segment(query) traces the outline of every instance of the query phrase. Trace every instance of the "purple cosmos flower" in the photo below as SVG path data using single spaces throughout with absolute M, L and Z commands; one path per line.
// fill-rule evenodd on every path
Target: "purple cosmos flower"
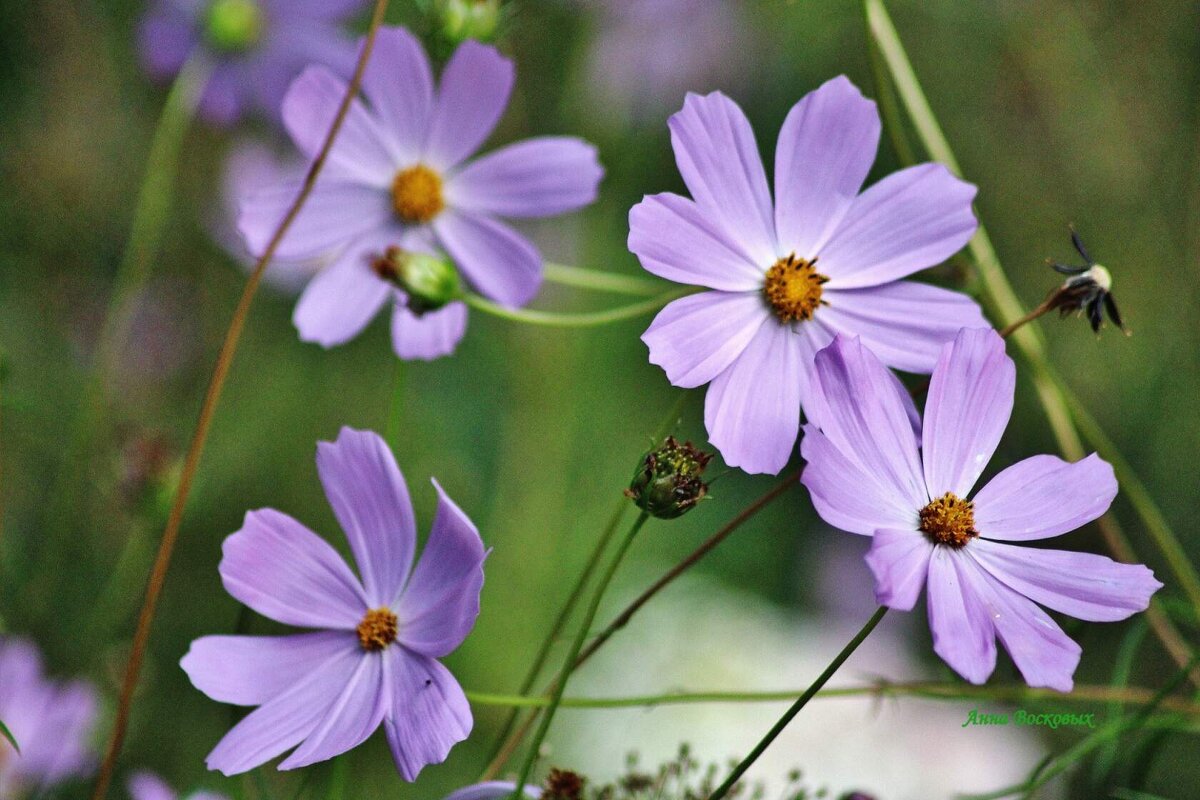
M 353 68 L 355 53 L 353 39 L 341 30 L 341 24 L 364 7 L 365 0 L 157 0 L 142 21 L 139 32 L 141 58 L 147 72 L 156 79 L 171 79 L 194 52 L 205 52 L 214 65 L 199 105 L 204 117 L 215 124 L 232 125 L 251 107 L 278 122 L 280 105 L 291 81 L 309 64 L 322 63 L 342 74 L 348 74 Z
M 510 781 L 492 781 L 473 785 L 457 790 L 443 799 L 446 800 L 505 800 L 511 797 L 516 790 L 516 784 Z M 526 796 L 535 800 L 541 796 L 540 788 L 532 786 L 526 786 L 523 791 Z
M 438 660 L 456 649 L 472 628 L 479 611 L 485 551 L 475 526 L 436 484 L 440 502 L 428 542 L 414 568 L 416 537 L 414 515 L 405 482 L 388 447 L 377 434 L 343 428 L 336 442 L 318 444 L 317 466 L 327 497 L 348 539 L 362 580 L 351 571 L 332 547 L 293 518 L 269 508 L 247 513 L 243 528 L 225 540 L 220 571 L 226 589 L 241 602 L 275 621 L 320 630 L 282 637 L 212 636 L 196 640 L 181 663 L 195 686 L 216 701 L 258 707 L 234 727 L 209 754 L 206 765 L 229 776 L 252 769 L 295 747 L 279 769 L 290 769 L 329 759 L 360 744 L 382 724 L 396 764 L 404 779 L 412 781 L 426 764 L 442 762 L 454 744 L 466 738 L 474 721 L 460 685 Z
M 39 794 L 61 782 L 86 775 L 94 766 L 94 758 L 89 746 L 89 738 L 97 716 L 97 696 L 91 685 L 81 681 L 62 683 L 50 680 L 44 675 L 41 657 L 36 647 L 26 640 L 5 636 L 0 638 L 0 718 L 10 730 L 20 747 L 20 754 L 15 753 L 7 741 L 0 737 L 0 799 L 32 794 Z
M 1072 464 L 1050 455 L 1033 456 L 1002 471 L 968 499 L 1006 427 L 1014 404 L 1015 367 L 994 330 L 964 330 L 944 348 L 932 375 L 921 434 L 914 437 L 906 406 L 913 406 L 907 394 L 897 390 L 886 367 L 856 338 L 840 337 L 815 357 L 814 392 L 824 405 L 816 418 L 820 426 L 807 425 L 800 450 L 807 463 L 802 478 L 822 519 L 843 530 L 874 536 L 866 559 L 876 579 L 876 600 L 894 609 L 912 610 L 923 586 L 927 588 L 929 619 L 936 653 L 967 680 L 982 684 L 994 670 L 998 636 L 1029 685 L 1068 691 L 1082 651 L 1037 604 L 1088 621 L 1116 621 L 1143 610 L 1160 584 L 1149 569 L 1093 554 L 1019 547 L 1007 543 L 1046 539 L 1075 529 L 1105 513 L 1118 490 L 1112 468 L 1095 454 Z
M 465 332 L 466 306 L 453 301 L 437 310 L 414 313 L 398 281 L 394 254 L 447 252 L 474 290 L 505 306 L 523 306 L 538 292 L 543 261 L 536 247 L 496 217 L 543 217 L 577 209 L 594 201 L 602 172 L 593 146 L 570 137 L 540 137 L 510 145 L 472 161 L 466 161 L 489 136 L 505 109 L 514 82 L 514 65 L 493 48 L 470 40 L 456 49 L 435 91 L 428 57 L 415 36 L 401 28 L 381 28 L 362 86 L 370 106 L 355 101 L 321 179 L 278 250 L 280 258 L 303 258 L 338 250 L 338 260 L 318 274 L 300 298 L 293 317 L 302 339 L 328 347 L 346 342 L 358 334 L 389 299 L 393 301 L 392 334 L 396 353 L 403 358 L 432 358 L 450 353 Z M 283 107 L 284 123 L 297 146 L 310 158 L 319 149 L 345 90 L 345 83 L 324 67 L 307 69 L 290 89 Z M 252 252 L 262 252 L 300 186 L 292 180 L 262 190 L 244 203 L 239 226 Z
M 127 787 L 132 800 L 179 800 L 179 795 L 173 790 L 158 776 L 148 772 L 138 772 L 131 776 L 128 782 Z M 185 800 L 228 800 L 225 796 L 218 793 L 206 791 L 197 791 L 185 796 Z
M 777 473 L 787 463 L 797 438 L 801 408 L 810 393 L 808 376 L 815 354 L 838 333 L 860 334 L 888 365 L 908 371 L 929 372 L 940 349 L 962 327 L 986 325 L 977 304 L 959 293 L 900 279 L 942 261 L 964 245 L 977 226 L 970 206 L 976 190 L 938 164 L 924 164 L 897 172 L 858 194 L 875 156 L 881 126 L 877 111 L 844 76 L 831 80 L 796 104 L 785 120 L 776 150 L 775 199 L 771 197 L 751 127 L 739 107 L 722 94 L 690 95 L 669 123 L 677 163 L 693 200 L 669 193 L 648 196 L 631 210 L 629 246 L 647 270 L 661 277 L 714 290 L 678 299 L 663 309 L 643 336 L 653 362 L 663 367 L 672 384 L 690 389 L 709 382 L 704 419 L 711 440 L 728 464 L 752 472 Z

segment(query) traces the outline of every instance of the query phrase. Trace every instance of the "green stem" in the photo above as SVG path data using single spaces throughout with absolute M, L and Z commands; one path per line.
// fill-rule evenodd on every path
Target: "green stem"
M 528 783 L 540 749 L 563 697 L 565 689 L 579 654 L 587 637 L 607 588 L 637 535 L 648 519 L 648 513 L 641 512 L 624 538 L 606 570 L 601 577 L 558 676 L 553 694 L 531 743 L 512 797 L 518 800 L 524 797 L 524 788 Z
M 394 452 L 397 448 L 398 438 L 401 432 L 404 401 L 404 370 L 405 364 L 403 360 L 397 359 L 393 378 L 389 408 L 385 431 L 385 440 Z
M 469 305 L 479 311 L 510 321 L 540 326 L 581 328 L 596 327 L 638 317 L 658 310 L 671 301 L 692 293 L 695 289 L 688 288 L 663 293 L 649 300 L 599 312 L 566 313 L 524 309 L 513 309 L 505 307 L 473 294 L 466 294 L 463 299 Z
M 783 731 L 791 721 L 824 686 L 840 667 L 871 633 L 882 619 L 888 610 L 885 606 L 880 606 L 868 621 L 816 679 L 781 717 L 763 738 L 735 768 L 717 790 L 710 795 L 709 800 L 718 800 L 725 797 L 750 766 L 757 760 Z
M 545 263 L 544 268 L 544 276 L 546 281 L 570 287 L 610 293 L 638 296 L 655 296 L 663 292 L 667 285 L 662 281 L 634 276 L 630 276 L 555 263 Z
M 0 720 L 0 736 L 9 743 L 19 756 L 20 754 L 20 749 L 17 741 L 5 724 Z

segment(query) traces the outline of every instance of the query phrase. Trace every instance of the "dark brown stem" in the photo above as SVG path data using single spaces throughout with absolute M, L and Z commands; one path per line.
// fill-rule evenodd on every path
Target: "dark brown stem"
M 1055 308 L 1061 289 L 1056 287 L 1039 305 L 1018 319 L 999 330 L 999 335 L 1006 339 L 1017 330 L 1026 324 L 1042 316 Z

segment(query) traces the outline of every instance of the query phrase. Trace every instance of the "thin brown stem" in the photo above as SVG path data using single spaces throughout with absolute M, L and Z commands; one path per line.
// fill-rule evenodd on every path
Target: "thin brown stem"
M 1038 306 L 999 330 L 999 335 L 1003 338 L 1007 338 L 1020 328 L 1054 309 L 1061 290 L 1056 287 Z
M 377 0 L 371 21 L 353 76 L 319 152 L 309 169 L 302 187 L 249 277 L 234 313 L 216 362 L 186 457 L 177 489 L 146 590 L 122 684 L 113 728 L 92 794 L 92 800 L 103 800 L 107 793 L 128 726 L 132 702 L 157 608 L 181 525 L 184 510 L 214 416 L 247 318 L 263 274 L 283 238 L 311 193 L 358 90 L 389 0 Z

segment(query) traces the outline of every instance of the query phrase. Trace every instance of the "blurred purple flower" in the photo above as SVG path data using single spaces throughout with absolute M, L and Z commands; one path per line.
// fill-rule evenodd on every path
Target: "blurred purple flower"
M 664 278 L 712 289 L 674 301 L 661 311 L 642 338 L 650 350 L 650 361 L 663 367 L 672 384 L 690 389 L 709 382 L 704 419 L 711 440 L 728 464 L 754 473 L 777 473 L 788 462 L 798 434 L 801 406 L 806 407 L 813 356 L 839 332 L 862 335 L 890 367 L 928 373 L 941 347 L 962 327 L 987 325 L 976 303 L 960 293 L 901 279 L 944 260 L 965 244 L 977 226 L 970 206 L 976 190 L 936 163 L 900 170 L 859 194 L 876 152 L 880 131 L 878 111 L 845 77 L 837 77 L 807 95 L 793 107 L 783 125 L 776 152 L 774 203 L 750 125 L 738 106 L 722 94 L 690 95 L 669 124 L 678 167 L 693 199 L 669 193 L 648 196 L 631 210 L 629 245 L 646 270 Z
M 1037 604 L 1088 621 L 1116 621 L 1146 609 L 1151 595 L 1162 585 L 1145 566 L 1119 563 L 1095 554 L 1018 547 L 1002 542 L 1047 539 L 1073 530 L 1104 514 L 1118 491 L 1112 468 L 1095 454 L 1072 464 L 1050 455 L 1034 456 L 1001 471 L 969 500 L 968 496 L 991 457 L 1010 418 L 1014 400 L 1015 366 L 1005 353 L 1003 340 L 991 329 L 964 330 L 944 348 L 931 377 L 921 437 L 914 436 L 909 419 L 910 396 L 895 389 L 886 368 L 859 339 L 840 336 L 816 356 L 813 388 L 823 406 L 814 425 L 807 425 L 801 447 L 807 465 L 801 478 L 823 520 L 846 531 L 874 536 L 866 560 L 875 576 L 877 602 L 899 610 L 911 610 L 925 586 L 935 652 L 969 682 L 984 683 L 995 667 L 997 635 L 1029 685 L 1070 691 L 1081 650 Z
M 390 248 L 431 254 L 443 248 L 476 291 L 506 306 L 522 306 L 535 296 L 542 279 L 542 257 L 534 246 L 496 217 L 543 217 L 574 210 L 593 202 L 602 173 L 593 145 L 572 137 L 538 137 L 514 144 L 464 164 L 494 129 L 506 106 L 514 79 L 514 64 L 493 48 L 469 40 L 454 51 L 435 93 L 429 60 L 418 40 L 404 28 L 384 28 L 379 31 L 374 54 L 364 75 L 363 90 L 372 107 L 355 101 L 320 181 L 279 248 L 278 256 L 294 260 L 336 251 L 340 255 L 307 286 L 295 310 L 294 321 L 302 339 L 330 347 L 354 338 L 390 298 L 394 304 L 392 331 L 394 348 L 401 358 L 434 358 L 451 353 L 465 331 L 466 306 L 457 301 L 418 316 L 408 306 L 408 298 L 378 265 Z M 307 69 L 289 90 L 283 109 L 285 125 L 300 150 L 310 158 L 319 149 L 347 85 L 324 66 Z M 254 194 L 243 203 L 239 226 L 252 253 L 262 252 L 299 188 L 298 181 L 285 181 Z
M 340 26 L 365 6 L 365 0 L 155 0 L 140 24 L 139 45 L 143 66 L 153 78 L 164 80 L 174 77 L 193 53 L 204 53 L 214 65 L 200 102 L 201 115 L 214 124 L 231 125 L 253 108 L 278 123 L 280 117 L 280 106 L 289 84 L 306 65 L 322 63 L 340 74 L 349 74 L 353 67 L 355 54 L 353 40 Z
M 142 771 L 132 775 L 128 781 L 127 787 L 131 800 L 179 800 L 179 795 L 173 790 L 158 776 L 148 772 Z M 218 793 L 206 791 L 199 791 L 186 795 L 185 800 L 228 800 L 225 796 Z
M 0 718 L 12 733 L 20 748 L 18 755 L 6 740 L 0 737 L 0 798 L 39 794 L 64 781 L 86 775 L 94 768 L 94 759 L 87 742 L 96 720 L 98 703 L 96 693 L 90 684 L 80 681 L 59 683 L 44 676 L 41 655 L 30 641 L 3 635 L 0 639 Z
M 516 784 L 510 781 L 492 781 L 477 784 L 457 790 L 444 798 L 444 800 L 505 800 L 511 797 L 516 790 Z M 523 791 L 526 796 L 535 800 L 541 796 L 541 789 L 533 786 L 526 786 Z
M 414 515 L 404 479 L 384 441 L 374 433 L 343 428 L 336 442 L 318 444 L 317 467 L 329 501 L 348 539 L 362 580 L 350 570 L 334 549 L 295 519 L 269 508 L 247 513 L 242 529 L 225 539 L 220 572 L 227 591 L 247 606 L 278 622 L 321 630 L 282 637 L 212 636 L 195 640 L 181 664 L 196 687 L 216 701 L 257 707 L 224 737 L 206 759 L 208 767 L 229 775 L 248 771 L 296 747 L 279 769 L 290 769 L 329 759 L 364 742 L 382 723 L 397 767 L 405 780 L 413 781 L 425 765 L 443 761 L 454 744 L 466 738 L 474 722 L 461 686 L 438 660 L 458 647 L 474 625 L 478 612 L 486 553 L 475 526 L 433 481 L 439 495 L 438 511 L 425 549 L 414 568 L 416 537 Z

